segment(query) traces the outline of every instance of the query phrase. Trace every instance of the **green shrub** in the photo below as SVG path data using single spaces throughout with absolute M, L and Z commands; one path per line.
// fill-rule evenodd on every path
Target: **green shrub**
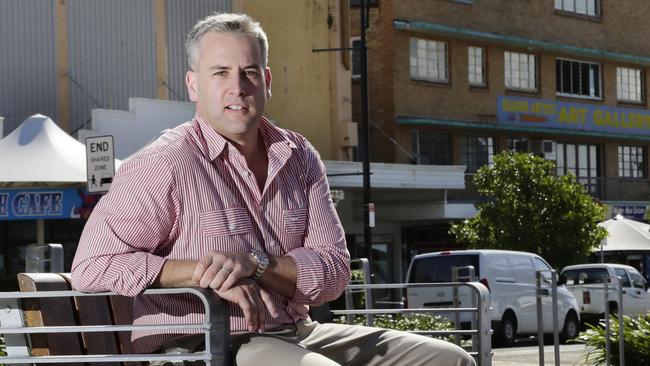
M 435 331 L 450 330 L 454 329 L 452 322 L 445 318 L 438 316 L 433 316 L 429 314 L 414 314 L 405 316 L 401 314 L 388 314 L 386 315 L 375 315 L 373 318 L 374 321 L 373 326 L 378 328 L 391 329 L 403 331 Z M 355 315 L 353 324 L 362 325 L 366 325 L 366 315 Z M 346 316 L 341 316 L 334 319 L 334 323 L 346 324 Z M 435 336 L 438 338 L 450 341 L 452 340 L 452 336 Z
M 624 356 L 626 365 L 650 365 L 650 314 L 633 317 L 624 316 L 623 321 Z M 584 357 L 586 363 L 596 365 L 604 365 L 606 362 L 606 343 L 605 324 L 603 320 L 596 326 L 592 325 L 588 325 L 589 328 L 579 339 L 588 345 L 588 350 Z M 612 315 L 610 323 L 610 360 L 612 365 L 619 365 L 619 330 L 618 319 Z

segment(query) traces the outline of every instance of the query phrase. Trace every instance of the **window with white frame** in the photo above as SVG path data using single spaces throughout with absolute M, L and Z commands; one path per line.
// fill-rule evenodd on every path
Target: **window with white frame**
M 410 74 L 412 79 L 440 82 L 448 82 L 447 43 L 440 41 L 436 41 L 417 38 L 410 38 Z
M 596 63 L 565 59 L 558 59 L 556 61 L 556 87 L 557 95 L 564 96 L 593 99 L 601 99 L 601 83 L 600 64 Z
M 618 173 L 620 177 L 645 178 L 645 163 L 644 165 L 645 148 L 640 146 L 624 146 L 618 145 Z
M 555 0 L 555 9 L 589 16 L 600 16 L 600 0 Z
M 468 79 L 470 85 L 475 86 L 486 86 L 485 63 L 485 50 L 483 47 L 479 47 L 470 46 L 468 49 Z
M 530 91 L 537 91 L 537 65 L 536 56 L 532 54 L 512 52 L 506 51 L 504 54 L 505 78 L 505 85 L 507 89 Z
M 598 194 L 599 190 L 599 170 L 598 163 L 599 159 L 598 146 L 593 144 L 581 144 L 559 143 L 556 144 L 556 169 L 559 176 L 570 174 L 574 175 L 579 183 L 583 184 L 589 193 Z
M 481 136 L 462 136 L 461 149 L 461 160 L 463 165 L 466 165 L 467 169 L 466 171 L 470 173 L 476 172 L 480 167 L 487 164 L 492 165 L 494 152 L 494 141 L 493 137 Z
M 642 70 L 638 69 L 622 67 L 617 67 L 617 98 L 619 101 L 642 102 L 644 97 L 643 94 L 643 74 Z

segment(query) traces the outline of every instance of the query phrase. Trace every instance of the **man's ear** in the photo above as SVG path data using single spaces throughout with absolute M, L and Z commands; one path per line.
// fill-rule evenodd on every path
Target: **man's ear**
M 271 71 L 269 67 L 266 67 L 264 70 L 264 74 L 266 83 L 266 87 L 267 97 L 269 100 L 271 97 L 271 86 L 272 78 Z
M 195 102 L 199 101 L 198 100 L 198 87 L 197 82 L 198 84 L 197 76 L 195 72 L 191 70 L 190 70 L 188 71 L 187 71 L 185 79 L 189 97 L 190 101 Z

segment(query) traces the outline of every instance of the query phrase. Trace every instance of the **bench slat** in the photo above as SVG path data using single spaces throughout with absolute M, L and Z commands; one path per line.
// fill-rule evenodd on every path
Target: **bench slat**
M 112 296 L 110 299 L 115 325 L 131 325 L 133 321 L 133 298 L 122 296 Z M 119 332 L 118 335 L 119 343 L 123 354 L 127 354 L 136 353 L 136 351 L 133 347 L 131 341 L 131 332 Z M 132 362 L 130 363 L 125 363 L 126 366 L 140 366 L 145 364 L 139 363 Z
M 79 325 L 132 325 L 132 309 L 133 299 L 121 296 L 103 297 L 75 297 L 78 313 L 79 321 Z M 88 354 L 121 354 L 136 353 L 133 349 L 130 338 L 131 332 L 97 333 L 86 332 L 82 334 Z M 71 285 L 71 278 L 69 273 L 61 273 L 60 275 Z M 143 363 L 134 362 L 124 363 L 125 366 L 142 366 Z M 111 366 L 120 366 L 120 363 L 102 363 Z M 121 305 L 116 314 L 115 300 Z M 116 300 L 117 297 L 121 298 L 121 301 Z
M 69 298 L 44 298 L 40 299 L 23 299 L 23 303 L 25 315 L 26 326 L 71 326 L 76 325 L 73 301 Z M 59 334 L 35 334 L 31 335 L 32 347 L 32 355 L 36 356 L 57 355 L 76 355 L 83 354 L 82 342 L 78 334 L 70 333 L 63 333 Z M 20 291 L 45 291 L 70 290 L 68 282 L 62 277 L 57 274 L 49 273 L 19 273 L 17 277 Z M 41 311 L 41 309 L 57 309 L 54 311 Z M 83 363 L 77 363 L 79 366 Z

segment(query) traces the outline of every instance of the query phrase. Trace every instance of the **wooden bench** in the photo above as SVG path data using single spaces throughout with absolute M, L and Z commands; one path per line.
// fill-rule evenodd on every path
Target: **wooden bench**
M 147 289 L 144 294 L 167 294 L 190 293 L 199 297 L 206 307 L 206 319 L 204 323 L 183 327 L 202 329 L 206 335 L 206 351 L 181 355 L 135 354 L 130 341 L 131 330 L 149 326 L 132 326 L 132 305 L 134 299 L 110 293 L 87 294 L 71 290 L 69 274 L 45 273 L 20 273 L 17 278 L 21 292 L 0 293 L 0 334 L 5 334 L 8 357 L 0 357 L 0 364 L 9 364 L 51 362 L 80 365 L 100 363 L 112 365 L 142 366 L 151 361 L 169 360 L 174 361 L 188 360 L 193 361 L 204 361 L 206 365 L 228 365 L 229 331 L 229 305 L 212 291 L 196 288 L 174 289 Z

